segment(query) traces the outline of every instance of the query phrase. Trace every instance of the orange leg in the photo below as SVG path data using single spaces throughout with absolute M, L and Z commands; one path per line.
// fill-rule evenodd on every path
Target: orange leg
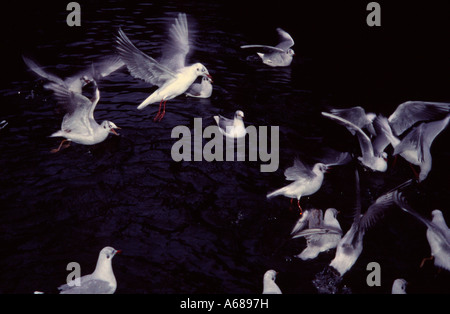
M 416 179 L 419 179 L 419 175 L 415 169 L 414 168 L 412 164 L 410 163 L 409 162 L 410 167 L 412 170 L 414 174 Z
M 423 257 L 422 263 L 421 261 L 420 268 L 421 268 L 423 267 L 426 261 L 433 260 L 434 257 L 432 256 L 424 258 Z
M 66 139 L 62 140 L 58 148 L 57 149 L 53 149 L 49 152 L 53 153 L 56 153 L 60 151 L 62 149 L 64 149 L 70 146 L 70 141 Z M 69 142 L 65 144 L 64 143 L 66 142 Z M 64 147 L 63 145 L 64 144 Z

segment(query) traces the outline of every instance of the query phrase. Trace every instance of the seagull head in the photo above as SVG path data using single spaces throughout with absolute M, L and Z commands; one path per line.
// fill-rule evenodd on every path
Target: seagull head
M 295 56 L 295 53 L 293 49 L 289 48 L 286 52 L 287 55 L 291 56 Z
M 265 273 L 264 278 L 264 279 L 272 281 L 275 281 L 276 277 L 276 275 L 279 273 L 274 270 L 269 270 Z
M 209 79 L 211 83 L 213 82 L 212 77 L 209 73 L 207 69 L 204 65 L 200 63 L 197 63 L 192 66 L 195 68 L 195 74 L 196 72 L 197 76 L 201 76 L 205 77 Z
M 104 258 L 108 259 L 112 259 L 115 255 L 121 253 L 121 250 L 117 250 L 111 247 L 107 246 L 108 247 L 105 247 L 101 250 L 99 255 Z
M 107 130 L 115 135 L 120 135 L 114 130 L 118 129 L 122 129 L 120 127 L 116 126 L 113 122 L 109 121 L 103 121 L 101 125 L 102 128 L 103 126 L 103 129 Z
M 235 113 L 235 119 L 242 119 L 240 120 L 244 119 L 244 115 L 243 111 L 239 110 L 238 109 Z

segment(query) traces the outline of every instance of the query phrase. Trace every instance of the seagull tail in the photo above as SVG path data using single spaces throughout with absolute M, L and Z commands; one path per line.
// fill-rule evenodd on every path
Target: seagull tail
M 276 196 L 284 194 L 285 188 L 286 187 L 284 187 L 267 194 L 267 198 L 271 198 Z
M 137 109 L 141 110 L 148 106 L 149 105 L 162 100 L 160 98 L 156 93 L 153 93 L 142 102 L 137 108 Z

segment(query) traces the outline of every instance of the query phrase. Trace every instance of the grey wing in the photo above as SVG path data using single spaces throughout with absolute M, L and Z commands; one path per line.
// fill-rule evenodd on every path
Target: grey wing
M 297 233 L 305 229 L 307 225 L 309 222 L 309 215 L 311 214 L 310 210 L 305 210 L 300 218 L 298 219 L 291 232 L 291 236 L 294 238 Z
M 324 112 L 322 112 L 322 115 L 337 122 L 342 125 L 355 131 L 358 138 L 361 150 L 362 156 L 366 155 L 373 156 L 374 154 L 372 143 L 370 139 L 367 134 L 362 131 L 363 130 L 351 122 L 338 116 Z
M 243 45 L 239 48 L 245 49 L 252 48 L 261 48 L 268 51 L 273 52 L 286 52 L 283 49 L 276 47 L 265 45 Z
M 423 140 L 424 144 L 428 147 L 430 147 L 436 136 L 440 134 L 447 126 L 449 122 L 450 118 L 449 114 L 445 119 L 437 121 L 429 122 L 423 124 Z
M 385 128 L 386 127 L 390 128 L 387 118 L 382 116 L 377 116 L 374 121 L 373 124 L 375 130 L 376 136 L 373 140 L 372 143 L 373 148 L 375 156 L 381 156 L 381 155 L 389 144 L 390 144 L 390 141 L 383 130 L 383 124 L 385 124 Z
M 62 128 L 65 129 L 82 133 L 86 132 L 91 133 L 92 131 L 89 119 L 92 113 L 94 104 L 86 97 L 79 93 L 69 90 L 65 85 L 61 85 L 54 83 L 49 83 L 44 87 L 52 90 L 57 101 L 67 112 L 63 120 Z
M 229 119 L 221 115 L 218 115 L 216 121 L 219 127 L 220 128 L 224 130 L 225 132 L 227 131 L 227 127 L 233 127 L 234 125 L 234 119 Z
M 24 56 L 22 56 L 23 59 L 26 65 L 34 72 L 40 76 L 52 82 L 59 84 L 64 84 L 64 81 L 60 78 L 55 75 L 46 72 L 38 65 L 33 61 L 30 59 Z
M 389 122 L 391 125 L 392 129 L 397 136 L 401 134 L 416 123 L 420 121 L 425 121 L 436 120 L 444 118 L 446 115 L 450 113 L 450 103 L 431 102 L 415 101 L 408 101 L 399 105 L 389 118 Z
M 116 41 L 117 45 L 117 50 L 122 60 L 125 64 L 133 77 L 141 79 L 151 84 L 159 86 L 163 84 L 170 79 L 175 78 L 175 73 L 165 66 L 162 65 L 154 59 L 136 48 L 123 31 L 119 28 L 119 34 Z
M 166 43 L 163 49 L 163 53 L 161 58 L 160 63 L 168 68 L 174 72 L 181 68 L 185 66 L 186 57 L 190 50 L 189 35 L 187 19 L 185 13 L 179 13 L 177 18 L 175 19 L 175 23 L 170 26 L 169 33 L 169 38 Z
M 60 286 L 59 289 L 61 294 L 111 294 L 116 290 L 111 286 L 109 282 L 103 280 L 95 279 L 91 279 L 81 283 L 81 285 L 77 286 L 73 286 L 71 287 L 67 285 Z
M 423 161 L 424 155 L 424 149 L 426 149 L 424 145 L 424 123 L 421 124 L 413 128 L 401 141 L 395 148 L 393 154 L 396 155 L 408 150 L 413 150 L 417 152 L 418 161 Z
M 294 45 L 294 41 L 293 39 L 287 32 L 280 28 L 277 28 L 277 31 L 279 35 L 279 40 L 280 40 L 279 44 L 275 47 L 285 50 L 287 50 L 288 49 Z
M 412 180 L 408 180 L 391 190 L 377 198 L 377 199 L 368 209 L 361 218 L 359 222 L 359 228 L 365 232 L 369 228 L 371 227 L 382 218 L 385 214 L 395 203 L 394 197 L 395 193 L 403 189 L 407 186 L 411 184 Z
M 98 80 L 99 79 L 107 76 L 124 66 L 125 64 L 122 60 L 118 55 L 112 55 L 104 58 L 94 63 L 94 79 Z
M 334 109 L 330 110 L 331 114 L 338 116 L 353 123 L 354 124 L 359 127 L 362 128 L 367 124 L 367 119 L 365 111 L 362 107 L 358 106 L 354 107 L 341 109 Z
M 296 158 L 293 165 L 285 170 L 284 173 L 286 180 L 292 181 L 296 181 L 297 180 L 302 179 L 313 176 L 313 174 L 310 168 L 305 165 L 297 158 Z
M 431 221 L 425 218 L 416 211 L 410 206 L 401 192 L 395 191 L 393 194 L 393 198 L 396 204 L 404 211 L 410 214 L 425 225 L 429 229 L 433 231 L 440 239 L 444 243 L 450 248 L 450 240 L 447 233 L 446 235 L 441 228 Z
M 317 228 L 307 229 L 297 233 L 296 234 L 292 236 L 292 238 L 307 237 L 311 236 L 312 235 L 321 235 L 328 234 L 341 235 L 343 234 L 342 230 L 336 229 L 338 228 L 332 228 L 329 227 L 325 228 Z

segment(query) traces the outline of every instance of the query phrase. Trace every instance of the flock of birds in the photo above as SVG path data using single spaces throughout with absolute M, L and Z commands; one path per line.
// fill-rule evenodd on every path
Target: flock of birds
M 64 138 L 59 147 L 51 151 L 56 153 L 72 142 L 87 145 L 93 145 L 104 141 L 110 133 L 117 135 L 116 129 L 121 129 L 109 120 L 98 124 L 94 118 L 94 111 L 101 95 L 96 81 L 125 66 L 133 77 L 140 79 L 158 88 L 138 105 L 139 111 L 151 104 L 159 104 L 159 110 L 154 118 L 155 122 L 163 120 L 166 110 L 166 102 L 181 95 L 204 98 L 210 97 L 213 90 L 213 80 L 206 67 L 202 63 L 186 64 L 186 58 L 191 49 L 187 19 L 185 14 L 180 12 L 169 29 L 168 38 L 163 47 L 161 57 L 157 60 L 136 47 L 121 28 L 116 36 L 116 53 L 94 64 L 86 70 L 65 79 L 46 72 L 35 62 L 24 56 L 24 61 L 32 71 L 49 82 L 44 87 L 52 91 L 57 101 L 66 111 L 60 129 L 50 136 Z M 355 263 L 362 251 L 364 233 L 374 225 L 388 208 L 397 206 L 415 217 L 427 227 L 427 237 L 436 266 L 450 270 L 450 231 L 446 224 L 441 211 L 436 209 L 432 213 L 432 220 L 423 217 L 408 204 L 401 191 L 415 181 L 410 180 L 382 195 L 363 214 L 359 197 L 359 175 L 357 169 L 355 173 L 357 196 L 354 220 L 349 230 L 344 234 L 337 219 L 337 210 L 331 207 L 324 212 L 318 209 L 301 209 L 300 197 L 315 194 L 322 186 L 324 175 L 330 167 L 345 164 L 354 158 L 348 153 L 341 153 L 331 162 L 317 163 L 310 168 L 297 158 L 292 167 L 287 168 L 284 173 L 286 180 L 293 182 L 266 195 L 268 199 L 280 195 L 296 200 L 301 215 L 291 232 L 291 238 L 306 238 L 306 247 L 297 257 L 304 260 L 314 259 L 322 252 L 336 248 L 336 256 L 329 264 L 341 278 Z M 324 117 L 347 128 L 359 140 L 361 155 L 357 159 L 362 166 L 373 171 L 384 172 L 388 169 L 386 148 L 391 144 L 394 155 L 399 155 L 412 164 L 420 167 L 420 173 L 415 175 L 418 183 L 424 181 L 432 168 L 430 147 L 434 139 L 448 124 L 450 117 L 450 103 L 409 101 L 401 104 L 389 117 L 366 112 L 360 107 L 337 109 L 321 113 Z M 119 251 L 111 247 L 105 247 L 100 251 L 95 272 L 60 286 L 61 293 L 115 293 L 117 284 L 112 267 L 112 259 Z M 261 45 L 242 45 L 243 49 L 258 49 L 257 54 L 265 65 L 274 67 L 290 65 L 294 56 L 292 36 L 278 27 L 280 42 L 276 47 Z M 231 120 L 219 115 L 213 117 L 223 135 L 232 138 L 245 137 L 244 113 L 238 109 Z M 265 273 L 263 280 L 263 293 L 282 293 L 275 282 L 277 271 L 270 270 Z M 405 292 L 405 279 L 394 281 L 393 292 Z M 83 94 L 83 88 L 90 83 L 95 89 L 92 100 Z

